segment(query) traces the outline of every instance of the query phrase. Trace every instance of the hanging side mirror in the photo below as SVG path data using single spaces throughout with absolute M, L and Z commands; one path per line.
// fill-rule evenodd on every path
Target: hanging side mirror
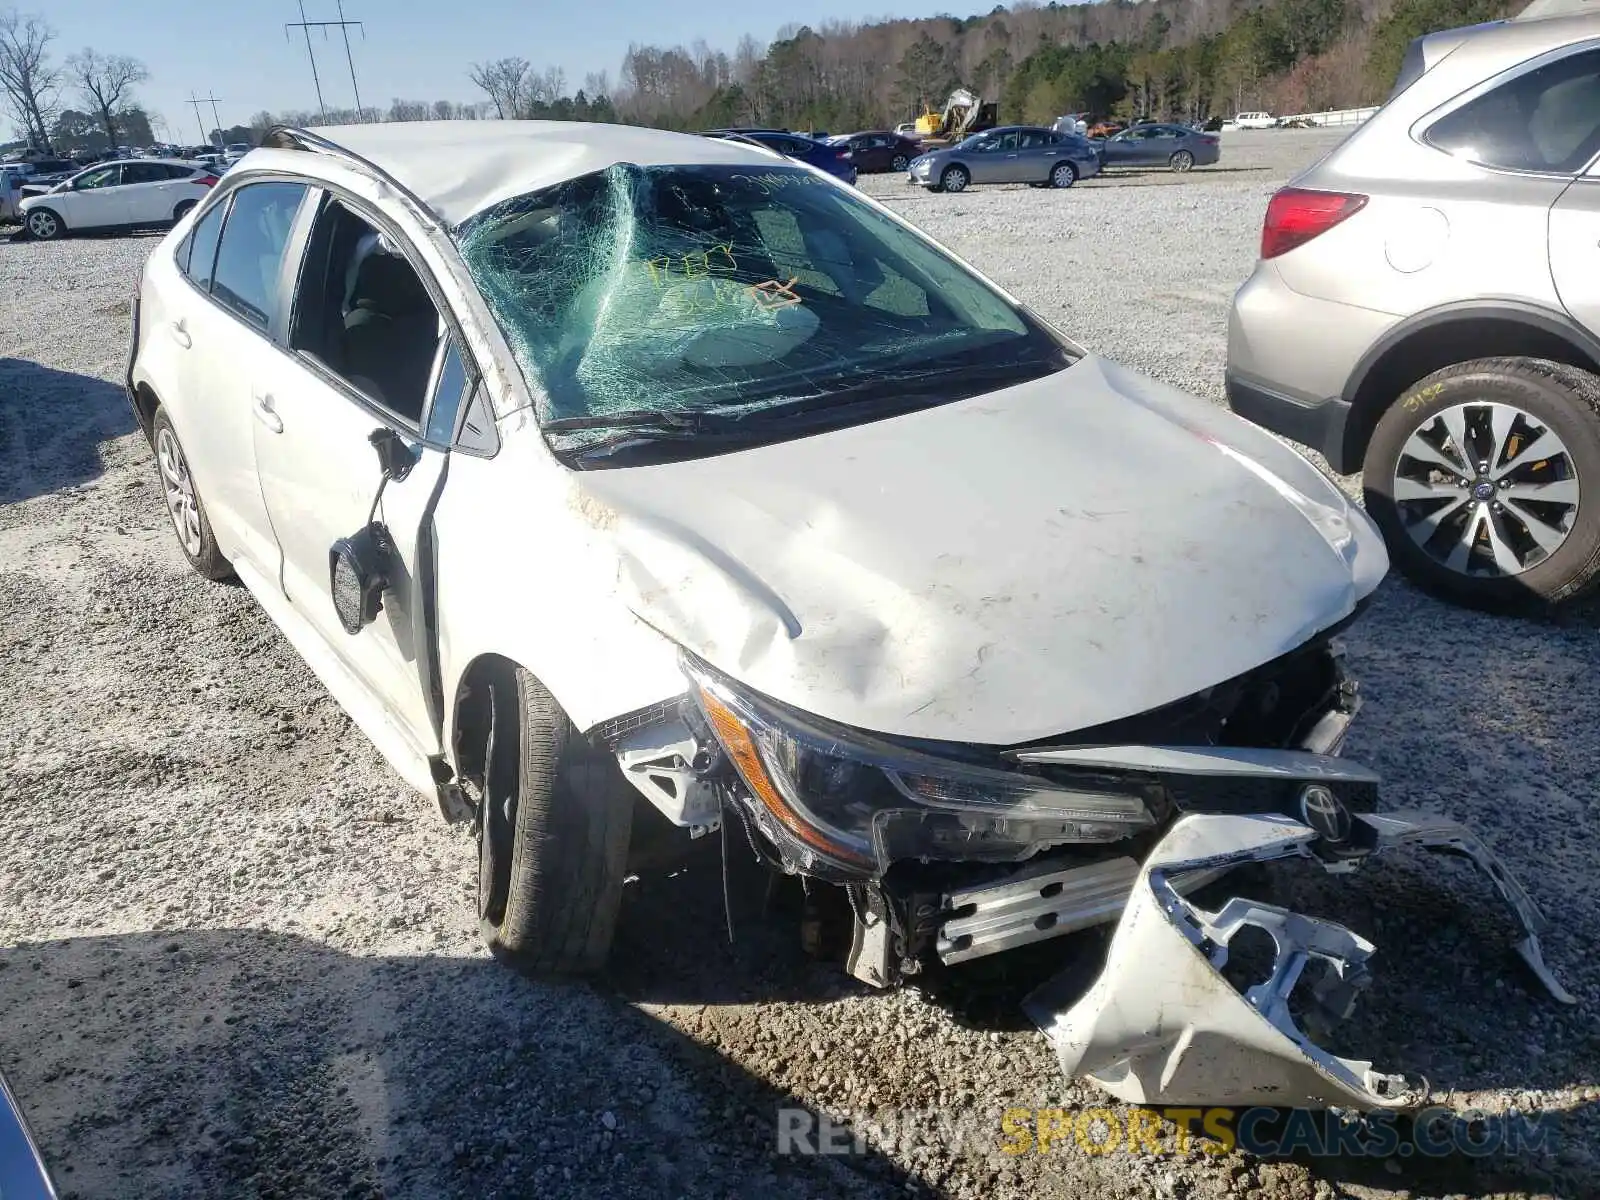
M 345 631 L 353 636 L 375 620 L 382 608 L 383 596 L 394 576 L 395 549 L 387 528 L 375 519 L 382 492 L 390 481 L 405 479 L 417 463 L 420 455 L 392 430 L 379 427 L 368 438 L 379 459 L 381 478 L 366 525 L 356 533 L 335 543 L 329 552 L 330 591 L 336 613 Z

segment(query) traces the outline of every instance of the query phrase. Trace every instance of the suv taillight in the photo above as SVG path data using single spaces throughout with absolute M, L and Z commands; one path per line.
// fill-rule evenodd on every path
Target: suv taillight
M 1369 201 L 1366 195 L 1285 187 L 1273 195 L 1269 202 L 1262 232 L 1260 254 L 1263 259 L 1275 258 L 1310 241 L 1359 211 Z

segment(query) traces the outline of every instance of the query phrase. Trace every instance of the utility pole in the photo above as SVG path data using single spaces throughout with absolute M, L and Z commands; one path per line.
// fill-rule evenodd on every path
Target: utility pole
M 322 97 L 309 35 L 310 28 L 317 28 L 323 31 L 325 39 L 330 28 L 338 28 L 342 36 L 352 83 L 358 121 L 362 118 L 362 107 L 348 32 L 351 27 L 359 29 L 364 37 L 364 23 L 358 20 L 346 20 L 341 0 L 337 0 L 339 20 L 310 22 L 306 17 L 303 0 L 300 0 L 301 22 L 286 24 L 286 32 L 293 28 L 301 28 L 305 36 L 308 54 L 311 60 L 314 81 L 317 85 L 318 99 L 323 118 L 327 120 L 327 111 Z
M 201 143 L 210 144 L 210 137 L 204 132 L 203 121 L 200 114 L 200 104 L 209 103 L 213 109 L 214 121 L 218 132 L 221 128 L 216 105 L 219 99 L 208 93 L 207 97 L 197 99 L 192 88 L 189 102 L 194 107 L 197 124 L 197 128 L 201 133 Z
M 306 18 L 303 0 L 299 0 L 299 9 L 301 17 L 301 21 L 297 23 L 285 23 L 286 38 L 291 36 L 288 31 L 293 28 L 298 27 L 303 30 L 320 111 L 325 122 L 327 118 L 327 112 L 321 89 L 309 33 L 312 24 Z

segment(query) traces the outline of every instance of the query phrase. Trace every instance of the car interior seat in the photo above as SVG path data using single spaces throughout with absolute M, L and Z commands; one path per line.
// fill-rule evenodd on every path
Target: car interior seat
M 351 305 L 344 319 L 342 361 L 346 375 L 391 410 L 411 420 L 419 422 L 424 405 L 426 388 L 439 337 L 439 317 L 429 294 L 411 265 L 402 257 L 377 248 L 360 260 L 351 294 Z

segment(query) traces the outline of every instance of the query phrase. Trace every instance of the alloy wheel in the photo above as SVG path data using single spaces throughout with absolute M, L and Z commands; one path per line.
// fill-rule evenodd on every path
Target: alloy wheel
M 1174 172 L 1183 173 L 1188 171 L 1194 166 L 1194 158 L 1191 152 L 1185 151 L 1178 151 L 1171 156 L 1170 163 L 1171 168 Z
M 47 240 L 56 237 L 60 230 L 60 223 L 58 218 L 52 213 L 47 210 L 38 210 L 29 214 L 28 221 L 28 230 L 34 236 L 42 240 Z
M 968 184 L 969 180 L 966 172 L 957 166 L 946 170 L 942 179 L 943 186 L 947 192 L 956 193 L 963 191 Z
M 162 427 L 157 437 L 157 454 L 168 510 L 176 532 L 182 545 L 191 558 L 198 558 L 202 549 L 202 538 L 199 508 L 193 483 L 183 452 L 170 428 Z
M 1513 405 L 1492 402 L 1468 403 L 1447 408 L 1422 423 L 1405 441 L 1395 471 L 1392 494 L 1407 536 L 1433 559 L 1457 574 L 1479 577 L 1506 577 L 1520 575 L 1556 553 L 1574 528 L 1580 499 L 1580 484 L 1572 454 L 1556 432 Z
M 896 155 L 891 162 L 891 170 L 896 173 L 903 173 L 909 168 L 909 159 L 903 155 Z

